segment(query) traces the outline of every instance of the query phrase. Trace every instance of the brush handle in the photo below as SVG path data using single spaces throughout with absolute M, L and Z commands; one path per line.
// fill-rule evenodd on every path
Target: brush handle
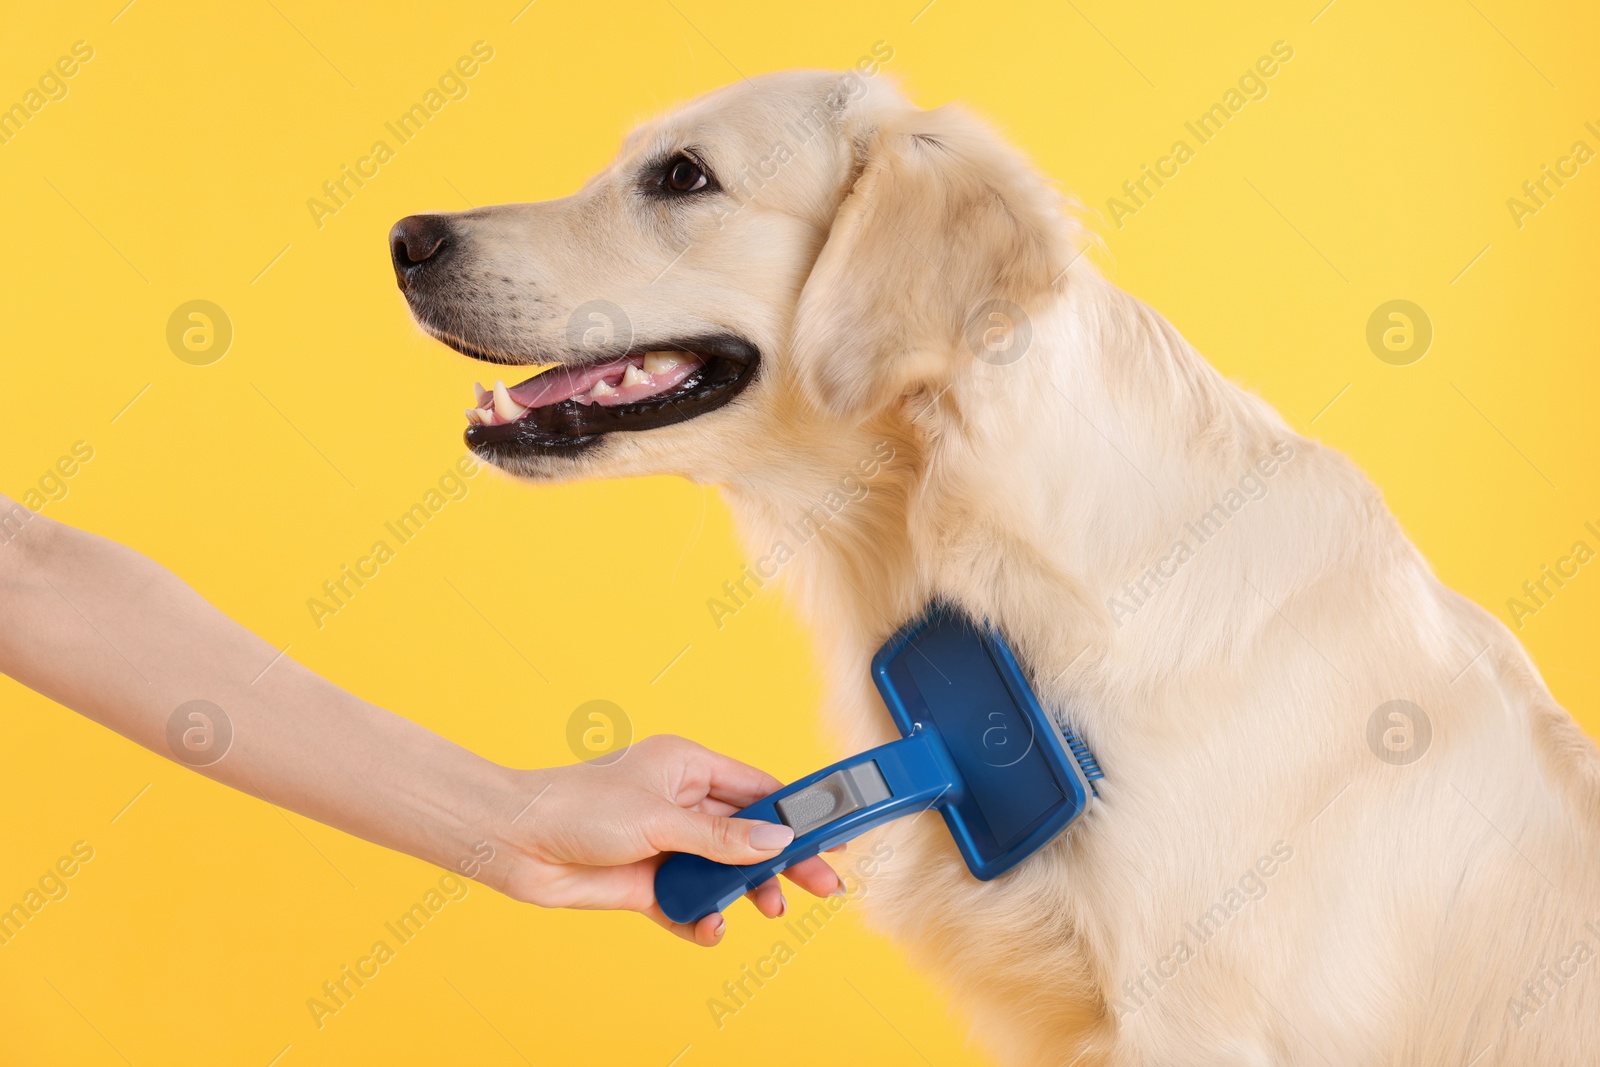
M 946 750 L 930 729 L 918 728 L 912 735 L 835 763 L 791 784 L 737 813 L 735 817 L 793 825 L 797 836 L 784 851 L 751 865 L 727 865 L 685 852 L 671 856 L 657 870 L 654 893 L 664 913 L 674 922 L 689 923 L 725 909 L 740 897 L 795 863 L 856 837 L 881 824 L 957 799 L 953 794 L 958 780 Z M 847 810 L 835 817 L 826 817 L 829 803 Z

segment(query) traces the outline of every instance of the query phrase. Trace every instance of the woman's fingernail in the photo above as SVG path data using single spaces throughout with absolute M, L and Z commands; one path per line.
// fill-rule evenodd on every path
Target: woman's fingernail
M 749 840 L 752 847 L 763 850 L 778 850 L 788 845 L 794 839 L 794 831 L 790 827 L 776 823 L 761 822 L 751 829 Z
M 828 895 L 831 897 L 840 897 L 848 895 L 848 888 L 842 879 L 840 879 L 835 889 Z
M 720 914 L 715 920 L 711 930 L 711 936 L 715 939 L 720 939 L 725 930 L 726 922 Z
M 780 904 L 778 917 L 783 917 L 787 912 L 787 902 L 786 897 L 780 894 Z

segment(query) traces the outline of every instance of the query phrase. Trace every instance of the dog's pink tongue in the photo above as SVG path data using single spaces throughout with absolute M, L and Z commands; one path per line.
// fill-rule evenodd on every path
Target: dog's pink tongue
M 559 366 L 508 389 L 510 397 L 524 407 L 532 408 L 552 405 L 589 392 L 600 380 L 620 378 L 629 364 L 627 356 L 610 362 L 574 368 Z
M 678 387 L 702 365 L 698 358 L 678 352 L 660 352 L 626 357 L 600 364 L 576 368 L 560 366 L 542 373 L 507 390 L 510 400 L 524 408 L 538 408 L 572 400 L 582 404 L 596 404 L 609 407 L 631 404 L 665 393 Z M 483 407 L 487 394 L 479 395 L 479 410 L 490 411 Z M 506 412 L 504 418 L 515 417 L 516 412 Z

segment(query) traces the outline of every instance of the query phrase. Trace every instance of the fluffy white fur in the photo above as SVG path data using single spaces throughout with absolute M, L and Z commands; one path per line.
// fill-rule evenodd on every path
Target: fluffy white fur
M 567 314 L 585 300 L 604 297 L 628 310 L 641 347 L 719 327 L 749 337 L 763 352 L 759 379 L 729 407 L 670 428 L 612 435 L 581 457 L 503 457 L 502 466 L 538 480 L 667 472 L 722 485 L 756 559 L 886 441 L 895 456 L 783 571 L 826 661 L 828 708 L 843 752 L 887 741 L 893 730 L 867 676 L 869 656 L 933 596 L 952 600 L 1005 629 L 1045 699 L 1082 730 L 1108 773 L 1091 814 L 1016 872 L 988 884 L 970 878 L 941 824 L 927 817 L 886 829 L 894 854 L 870 889 L 871 914 L 966 1006 L 979 1039 L 1004 1064 L 1456 1064 L 1592 1064 L 1600 1047 L 1600 761 L 1508 631 L 1486 612 L 1440 584 L 1366 479 L 1342 456 L 1293 432 L 1265 403 L 1224 381 L 1164 318 L 1099 277 L 1047 184 L 983 125 L 949 108 L 921 112 L 880 80 L 802 72 L 757 78 L 714 93 L 634 133 L 613 165 L 567 200 L 453 215 L 464 253 L 424 324 L 512 363 L 560 360 Z M 636 196 L 639 167 L 663 151 L 694 145 L 725 192 L 666 208 Z M 1433 736 L 1420 760 L 1395 766 L 1367 743 L 1373 711 L 1399 698 L 1424 708 Z M 973 357 L 971 316 L 993 298 L 1024 309 L 1033 335 L 1024 356 L 1004 365 Z M 1220 504 L 1219 531 L 1203 544 L 1185 530 Z M 1174 563 L 1175 541 L 1199 545 Z

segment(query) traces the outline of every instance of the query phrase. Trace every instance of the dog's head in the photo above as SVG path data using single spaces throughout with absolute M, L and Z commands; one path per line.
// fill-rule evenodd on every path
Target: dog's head
M 473 358 L 506 365 L 554 365 L 503 392 L 481 394 L 468 415 L 467 443 L 477 454 L 516 474 L 545 479 L 662 472 L 717 482 L 760 466 L 763 455 L 834 438 L 922 390 L 935 395 L 981 353 L 1007 343 L 1007 317 L 1044 301 L 1071 257 L 1070 236 L 1053 194 L 1016 153 L 975 120 L 955 109 L 919 110 L 880 77 L 796 71 L 751 79 L 723 88 L 633 132 L 613 163 L 573 195 L 559 200 L 408 217 L 393 227 L 391 251 L 396 276 L 417 321 L 432 335 Z

